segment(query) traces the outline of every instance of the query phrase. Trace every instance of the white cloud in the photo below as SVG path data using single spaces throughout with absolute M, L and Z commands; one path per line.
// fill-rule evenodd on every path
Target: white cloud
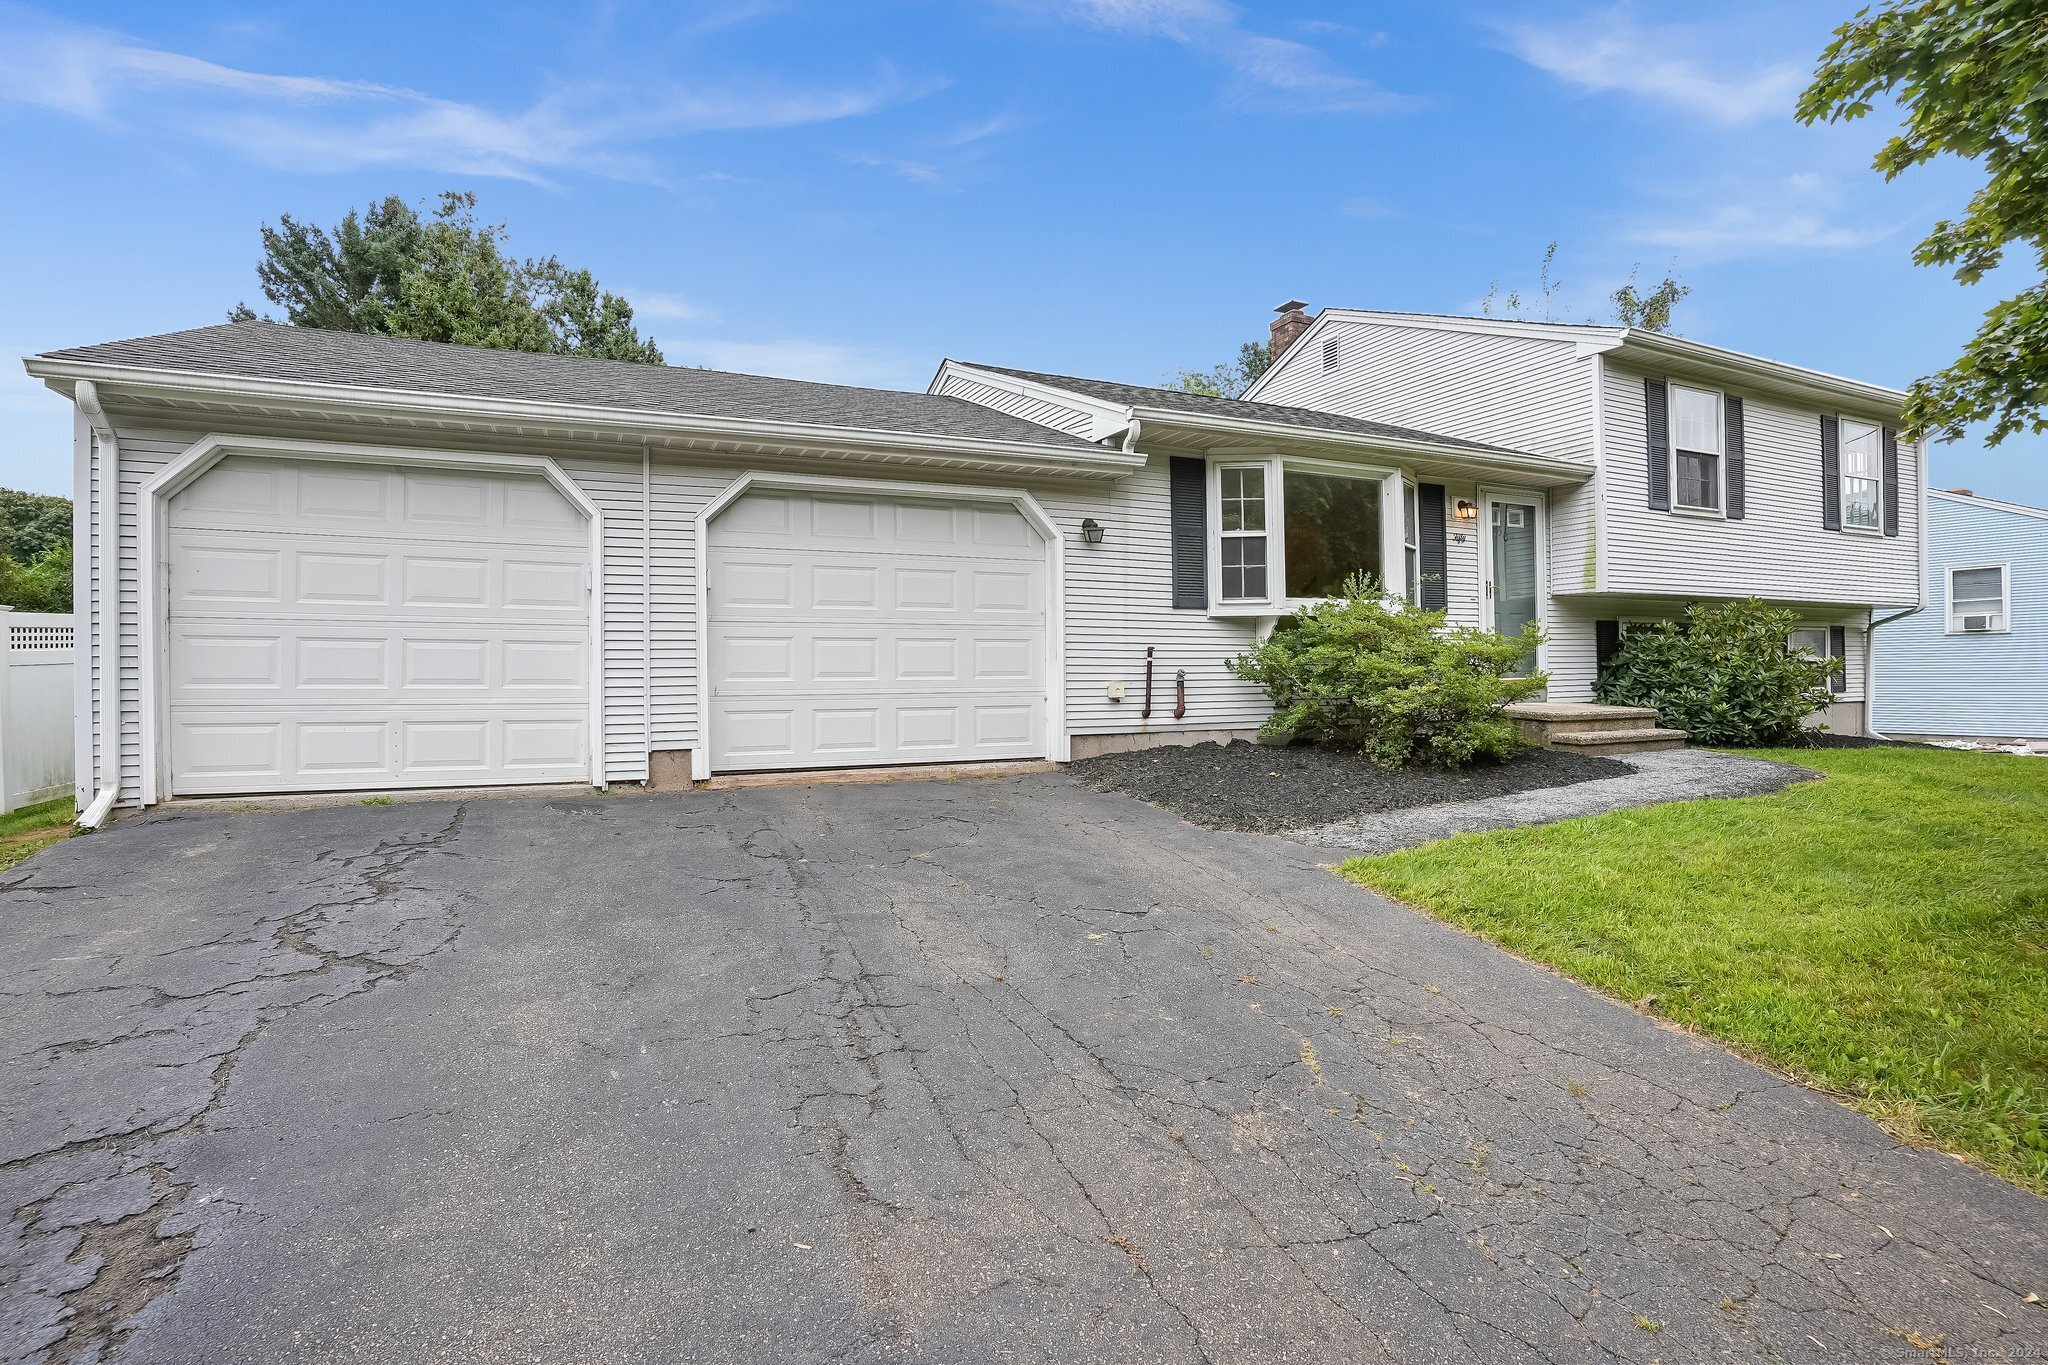
M 1634 241 L 1679 253 L 1685 261 L 1726 259 L 1790 251 L 1847 251 L 1871 245 L 1897 232 L 1898 224 L 1870 222 L 1844 222 L 1839 193 L 1826 179 L 1809 173 L 1798 173 L 1752 188 L 1727 191 L 1703 203 L 1698 187 L 1689 187 L 1682 206 L 1665 211 L 1655 219 L 1639 222 L 1627 236 Z
M 713 309 L 678 295 L 657 291 L 629 291 L 624 294 L 632 303 L 636 319 L 712 323 L 719 321 L 719 314 Z
M 1402 209 L 1382 199 L 1372 196 L 1359 195 L 1346 199 L 1339 206 L 1339 211 L 1346 216 L 1363 220 L 1378 220 L 1402 216 Z
M 1553 27 L 1516 23 L 1503 29 L 1510 50 L 1522 60 L 1588 92 L 1630 94 L 1670 104 L 1731 126 L 1773 117 L 1790 118 L 1796 97 L 1806 78 L 1806 69 L 1796 61 L 1760 62 L 1749 56 L 1754 39 L 1737 33 L 1745 42 L 1716 42 L 1713 34 L 1694 25 L 1647 26 L 1638 23 L 1620 6 Z
M 900 352 L 801 338 L 755 341 L 661 338 L 660 344 L 671 365 L 701 364 L 717 369 L 820 382 L 860 386 L 921 389 L 929 377 L 931 364 Z
M 852 165 L 883 170 L 918 184 L 937 186 L 944 182 L 944 173 L 936 166 L 927 162 L 866 151 L 850 151 L 841 154 L 841 159 Z
M 1138 36 L 1162 38 L 1202 52 L 1228 65 L 1245 89 L 1300 109 L 1322 111 L 1381 112 L 1410 106 L 1413 101 L 1339 69 L 1323 52 L 1307 44 L 1256 33 L 1243 26 L 1239 9 L 1220 0 L 1060 0 L 1056 12 L 1092 26 Z
M 371 82 L 242 70 L 136 44 L 117 34 L 0 5 L 0 100 L 30 104 L 105 123 L 142 122 L 220 143 L 258 162 L 300 170 L 338 171 L 386 165 L 541 181 L 564 171 L 636 179 L 657 178 L 643 149 L 660 140 L 705 131 L 775 128 L 850 118 L 929 91 L 907 87 L 888 71 L 864 85 L 818 90 L 755 84 L 613 88 L 591 85 L 564 87 L 522 110 L 504 111 Z

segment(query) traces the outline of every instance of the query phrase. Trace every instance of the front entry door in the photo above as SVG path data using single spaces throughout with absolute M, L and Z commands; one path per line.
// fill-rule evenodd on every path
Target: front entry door
M 1485 531 L 1483 566 L 1485 597 L 1483 607 L 1489 627 L 1503 636 L 1519 635 L 1527 624 L 1540 621 L 1541 569 L 1543 550 L 1542 499 L 1534 494 L 1485 494 L 1483 512 Z M 1516 670 L 1519 677 L 1536 668 L 1533 652 Z

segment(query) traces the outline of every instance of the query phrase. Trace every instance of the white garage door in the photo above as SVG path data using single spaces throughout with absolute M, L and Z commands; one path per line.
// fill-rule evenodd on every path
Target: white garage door
M 173 793 L 184 794 L 573 781 L 589 779 L 589 533 L 581 511 L 538 476 L 228 457 L 173 497 L 167 512 L 169 753 Z
M 713 768 L 722 771 L 1020 758 L 1045 755 L 1047 578 L 1045 542 L 1014 506 L 993 502 L 946 502 L 776 490 L 749 492 L 713 520 L 708 551 L 710 745 Z

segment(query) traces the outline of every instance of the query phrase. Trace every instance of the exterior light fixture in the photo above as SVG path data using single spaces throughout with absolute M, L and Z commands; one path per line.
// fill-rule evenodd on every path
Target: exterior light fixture
M 1084 542 L 1091 545 L 1101 543 L 1104 536 L 1104 528 L 1092 518 L 1084 518 L 1080 526 L 1082 538 Z
M 1458 521 L 1473 521 L 1477 520 L 1478 510 L 1476 504 L 1470 500 L 1460 499 L 1455 502 L 1455 516 Z

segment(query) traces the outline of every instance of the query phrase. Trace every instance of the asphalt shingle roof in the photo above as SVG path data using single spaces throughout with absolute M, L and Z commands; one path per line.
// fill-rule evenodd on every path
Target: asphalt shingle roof
M 1306 408 L 1237 399 L 1225 399 L 1179 391 L 961 361 L 964 366 L 1027 380 L 1121 405 L 1169 409 L 1199 416 L 1244 419 L 1320 431 L 1413 442 L 1421 442 L 1495 453 L 1524 454 L 1509 448 Z
M 961 399 L 914 392 L 856 387 L 719 371 L 508 351 L 305 328 L 252 320 L 48 352 L 45 358 L 261 379 L 656 412 L 697 417 L 780 422 L 881 432 L 1100 449 L 1062 432 Z

